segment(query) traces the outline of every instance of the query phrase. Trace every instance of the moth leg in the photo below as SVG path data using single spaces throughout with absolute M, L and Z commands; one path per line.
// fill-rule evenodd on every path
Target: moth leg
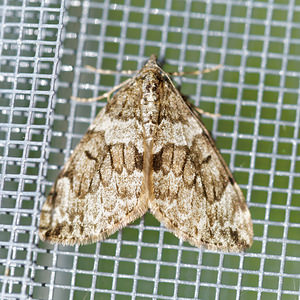
M 207 112 L 200 108 L 196 107 L 193 108 L 200 114 L 203 115 L 205 115 L 212 118 L 216 118 L 221 116 L 221 114 L 215 113 L 217 114 L 213 113 Z

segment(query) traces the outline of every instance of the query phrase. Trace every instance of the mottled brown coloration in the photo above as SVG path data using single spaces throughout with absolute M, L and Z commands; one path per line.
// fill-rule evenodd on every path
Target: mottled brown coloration
M 82 244 L 101 240 L 141 216 L 148 210 L 178 237 L 198 247 L 203 246 L 211 250 L 240 251 L 252 245 L 253 233 L 251 217 L 242 193 L 232 176 L 209 134 L 193 109 L 186 104 L 166 73 L 156 63 L 155 57 L 151 57 L 145 67 L 139 71 L 137 75 L 119 91 L 99 114 L 75 150 L 56 181 L 42 209 L 39 232 L 41 239 L 64 244 Z

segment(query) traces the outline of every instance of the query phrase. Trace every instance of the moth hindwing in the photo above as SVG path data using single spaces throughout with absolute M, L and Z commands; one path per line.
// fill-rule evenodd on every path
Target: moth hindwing
M 167 74 L 156 64 L 156 59 L 153 55 L 143 68 L 125 85 L 118 91 L 98 115 L 60 173 L 41 210 L 39 234 L 40 238 L 54 243 L 71 244 L 84 244 L 102 240 L 141 216 L 149 209 L 152 214 L 179 238 L 185 240 L 198 247 L 203 246 L 211 250 L 240 251 L 252 245 L 253 232 L 251 217 L 243 195 L 206 129 L 192 108 L 186 104 Z

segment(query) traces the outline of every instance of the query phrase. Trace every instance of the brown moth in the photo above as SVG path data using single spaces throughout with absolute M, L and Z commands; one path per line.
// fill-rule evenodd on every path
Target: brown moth
M 193 109 L 187 105 L 167 74 L 157 65 L 156 57 L 152 56 L 143 68 L 118 91 L 100 112 L 61 171 L 41 211 L 39 233 L 40 239 L 67 245 L 92 243 L 106 238 L 121 228 L 145 214 L 149 210 L 161 222 L 179 238 L 198 247 L 204 246 L 209 249 L 236 252 L 252 246 L 253 232 L 251 217 L 243 195 L 222 157 L 218 151 L 213 140 Z

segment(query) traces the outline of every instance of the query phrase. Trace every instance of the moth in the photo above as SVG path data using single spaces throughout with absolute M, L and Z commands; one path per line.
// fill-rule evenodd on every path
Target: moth
M 251 246 L 253 237 L 253 231 L 251 217 L 242 192 L 233 177 L 209 133 L 200 120 L 196 111 L 185 102 L 167 74 L 158 66 L 155 56 L 151 56 L 145 66 L 117 92 L 97 116 L 63 168 L 52 188 L 41 210 L 39 235 L 42 240 L 65 245 L 84 244 L 96 242 L 106 238 L 118 230 L 142 216 L 149 210 L 161 223 L 179 238 L 197 247 L 203 246 L 208 249 L 235 252 L 241 251 Z

